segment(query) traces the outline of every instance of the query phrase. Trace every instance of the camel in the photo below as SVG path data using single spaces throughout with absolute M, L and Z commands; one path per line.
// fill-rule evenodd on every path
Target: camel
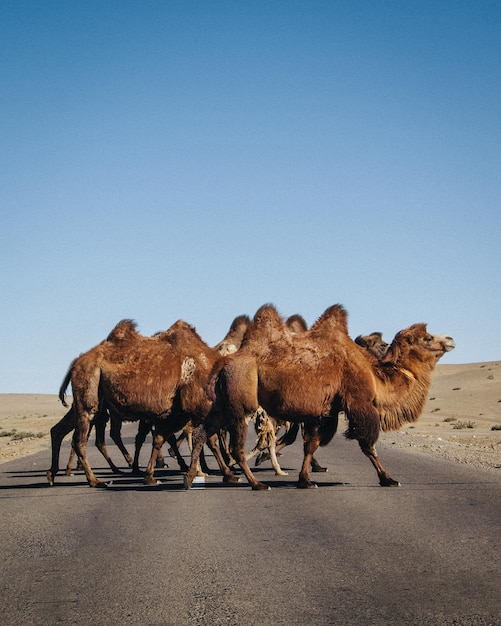
M 215 366 L 209 379 L 208 392 L 229 426 L 233 453 L 253 490 L 263 490 L 269 487 L 258 481 L 252 473 L 245 458 L 244 447 L 249 420 L 259 406 L 277 418 L 304 423 L 304 456 L 297 486 L 301 488 L 317 488 L 310 478 L 311 460 L 319 445 L 325 445 L 336 432 L 339 411 L 343 411 L 348 421 L 347 438 L 358 441 L 360 448 L 375 468 L 381 486 L 392 487 L 401 485 L 382 466 L 375 448 L 380 431 L 399 430 L 405 422 L 414 422 L 422 412 L 431 382 L 431 374 L 439 358 L 456 346 L 450 336 L 429 334 L 426 323 L 417 323 L 397 333 L 384 357 L 379 360 L 352 340 L 348 334 L 346 310 L 340 305 L 330 306 L 307 332 L 294 335 L 288 329 L 274 306 L 266 304 L 257 311 L 238 352 L 225 358 Z M 210 432 L 214 409 L 205 421 L 205 431 Z M 191 467 L 184 484 L 189 488 L 193 477 Z M 201 429 L 199 438 L 203 443 L 204 435 Z
M 191 421 L 198 425 L 212 405 L 204 393 L 206 378 L 219 354 L 203 342 L 193 327 L 182 321 L 176 322 L 171 328 L 152 337 L 144 337 L 137 332 L 135 323 L 130 320 L 124 320 L 115 327 L 106 340 L 76 359 L 69 368 L 74 398 L 73 410 L 76 416 L 73 444 L 90 486 L 103 486 L 102 482 L 95 477 L 87 458 L 86 447 L 88 432 L 93 419 L 105 407 L 112 417 L 118 420 L 141 421 L 155 427 L 153 451 L 145 475 L 145 484 L 154 484 L 154 467 L 164 440 L 168 438 L 173 446 L 176 442 L 170 438 Z M 235 320 L 230 331 L 236 337 L 244 331 L 245 315 Z M 53 455 L 53 465 L 47 473 L 49 484 L 53 484 L 57 468 Z M 230 481 L 238 480 L 225 465 L 225 480 Z M 214 451 L 217 460 L 220 452 Z
M 91 426 L 95 426 L 96 434 L 96 446 L 104 456 L 114 473 L 122 473 L 112 461 L 106 447 L 104 436 L 106 423 L 110 421 L 112 439 L 121 451 L 127 463 L 134 473 L 140 474 L 138 463 L 139 454 L 146 437 L 151 430 L 151 424 L 140 422 L 135 444 L 135 455 L 133 459 L 123 444 L 121 437 L 121 429 L 122 419 L 113 416 L 103 403 L 91 422 Z M 65 436 L 75 429 L 77 421 L 73 405 L 65 416 L 51 429 L 52 453 L 52 462 L 51 467 L 47 472 L 48 484 L 53 486 L 55 477 L 59 471 L 59 457 L 61 444 Z M 214 349 L 218 354 L 225 355 L 236 351 L 240 345 L 244 333 L 250 322 L 249 316 L 241 315 L 234 319 L 226 336 Z M 181 471 L 187 471 L 188 467 L 179 452 L 176 437 L 172 435 L 167 438 L 169 443 L 173 458 L 177 459 Z M 65 393 L 71 379 L 72 369 L 76 359 L 74 360 L 69 369 L 60 388 L 59 397 L 64 407 L 68 406 L 65 397 Z M 70 475 L 75 453 L 73 445 L 66 469 L 66 475 Z M 167 466 L 160 451 L 155 464 L 157 468 Z M 208 469 L 201 454 L 201 460 L 203 473 L 207 473 Z M 101 348 L 109 342 L 114 330 L 108 338 L 100 344 Z M 157 333 L 152 337 L 162 339 L 165 331 Z M 191 429 L 188 423 L 183 431 Z
M 380 360 L 385 354 L 390 345 L 383 340 L 381 332 L 373 332 L 366 336 L 361 335 L 357 336 L 354 341 Z M 285 429 L 285 433 L 276 441 L 275 451 L 278 456 L 281 449 L 295 442 L 300 426 L 299 422 L 285 422 L 283 425 Z M 299 332 L 303 332 L 307 330 L 306 322 L 299 316 L 293 316 L 286 320 L 286 325 L 297 334 Z M 270 453 L 261 446 L 262 451 L 258 455 L 255 462 L 255 467 L 270 459 Z M 327 472 L 327 468 L 321 466 L 314 457 L 312 460 L 312 473 Z M 249 460 L 250 456 L 248 452 L 247 459 Z M 300 319 L 299 323 L 296 318 Z

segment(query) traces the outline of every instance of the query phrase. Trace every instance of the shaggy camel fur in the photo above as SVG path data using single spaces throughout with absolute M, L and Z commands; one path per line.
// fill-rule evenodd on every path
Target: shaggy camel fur
M 364 348 L 379 360 L 385 355 L 390 345 L 382 339 L 382 332 L 374 332 L 365 336 L 359 335 L 355 340 L 356 343 Z M 278 455 L 283 448 L 295 442 L 300 426 L 299 422 L 284 422 L 285 432 L 276 443 L 276 454 Z M 259 454 L 254 464 L 258 466 L 265 461 L 270 459 L 269 452 L 265 450 Z M 312 472 L 325 472 L 328 468 L 322 467 L 314 457 L 312 460 Z M 308 329 L 304 320 L 300 327 L 300 332 L 304 332 Z M 295 327 L 288 322 L 292 319 L 290 317 L 286 322 L 287 326 L 292 329 Z M 296 334 L 299 331 L 295 330 Z M 247 455 L 248 460 L 250 455 Z
M 122 420 L 110 414 L 102 402 L 99 410 L 94 417 L 91 423 L 96 429 L 96 446 L 104 456 L 114 473 L 122 473 L 112 461 L 107 451 L 104 435 L 106 423 L 110 421 L 112 439 L 121 451 L 128 465 L 132 467 L 133 473 L 140 473 L 138 463 L 140 450 L 147 436 L 152 429 L 151 423 L 145 422 L 140 422 L 135 444 L 135 455 L 133 459 L 126 449 L 121 438 L 121 430 Z M 59 458 L 61 444 L 65 436 L 75 429 L 77 422 L 73 405 L 66 415 L 51 429 L 52 451 L 52 464 L 46 475 L 50 485 L 54 485 L 54 478 L 59 471 Z M 214 349 L 222 356 L 236 351 L 239 347 L 246 329 L 250 322 L 249 316 L 241 315 L 234 319 L 226 336 Z M 188 471 L 188 467 L 179 452 L 176 436 L 172 435 L 167 438 L 169 443 L 173 458 L 177 459 L 181 471 Z M 71 365 L 60 388 L 59 397 L 64 406 L 68 406 L 65 399 L 65 392 L 70 382 L 74 361 Z M 73 446 L 72 448 L 66 470 L 66 475 L 70 475 L 75 453 Z M 157 468 L 167 466 L 160 451 L 155 464 Z M 209 472 L 202 453 L 201 462 L 204 473 Z M 187 424 L 182 432 L 191 431 L 191 425 Z M 153 336 L 162 338 L 163 331 Z M 100 345 L 105 345 L 112 335 Z
M 233 321 L 227 334 L 217 345 L 212 348 L 216 357 L 229 355 L 237 351 L 240 347 L 245 332 L 251 321 L 247 315 L 239 315 Z M 179 445 L 185 438 L 191 454 L 192 448 L 192 438 L 193 424 L 188 422 L 177 439 L 169 438 L 170 447 L 169 452 L 172 457 L 177 459 L 181 471 L 185 472 L 189 469 L 179 451 Z M 138 460 L 141 448 L 146 436 L 150 430 L 144 423 L 140 423 L 135 444 L 135 454 L 132 466 L 135 472 L 139 472 Z M 211 473 L 206 463 L 202 450 L 200 457 L 200 466 L 198 470 L 198 475 L 207 475 Z M 219 446 L 219 438 L 213 440 L 213 445 Z M 162 336 L 162 333 L 156 333 L 155 337 Z
M 300 424 L 288 421 L 280 420 L 268 415 L 261 407 L 256 414 L 255 419 L 255 427 L 258 437 L 256 444 L 252 451 L 246 453 L 246 457 L 247 461 L 257 454 L 255 465 L 258 466 L 265 461 L 270 460 L 276 475 L 288 475 L 288 473 L 282 470 L 278 462 L 277 456 L 282 448 L 295 442 L 298 432 Z M 298 334 L 306 332 L 308 328 L 307 324 L 304 318 L 300 314 L 295 314 L 287 318 L 285 324 L 292 334 Z M 326 472 L 327 468 L 320 465 L 314 457 L 312 459 L 312 472 Z M 277 435 L 282 427 L 286 431 L 277 442 Z
M 348 420 L 347 438 L 358 440 L 361 449 L 375 467 L 381 486 L 399 486 L 398 481 L 392 479 L 383 467 L 374 448 L 380 431 L 398 430 L 406 422 L 414 422 L 422 412 L 431 381 L 431 374 L 439 357 L 456 346 L 451 337 L 428 334 L 425 323 L 416 324 L 398 333 L 381 361 L 356 344 L 348 335 L 346 310 L 338 304 L 328 308 L 308 332 L 296 335 L 290 332 L 273 306 L 265 305 L 259 309 L 243 340 L 240 351 L 223 359 L 211 373 L 209 390 L 229 425 L 232 444 L 232 452 L 253 489 L 260 490 L 269 488 L 254 477 L 245 458 L 244 447 L 249 419 L 260 405 L 270 414 L 280 418 L 304 423 L 304 457 L 298 483 L 299 488 L 317 487 L 310 480 L 309 469 L 314 452 L 335 433 L 339 412 L 344 411 Z M 189 473 L 186 482 L 188 487 L 193 476 Z M 205 427 L 210 426 L 210 415 Z
M 153 484 L 155 462 L 164 440 L 181 429 L 191 420 L 198 425 L 204 418 L 212 406 L 204 391 L 204 383 L 218 355 L 204 343 L 193 328 L 183 321 L 176 322 L 170 329 L 154 337 L 144 337 L 137 333 L 135 325 L 131 320 L 124 320 L 111 332 L 107 340 L 76 359 L 71 367 L 71 379 L 77 424 L 74 433 L 74 446 L 85 472 L 90 486 L 100 486 L 104 484 L 95 477 L 88 460 L 86 447 L 89 425 L 103 402 L 111 415 L 119 419 L 134 421 L 141 420 L 155 426 L 154 446 L 145 477 L 145 484 Z M 236 479 L 229 470 L 227 480 Z

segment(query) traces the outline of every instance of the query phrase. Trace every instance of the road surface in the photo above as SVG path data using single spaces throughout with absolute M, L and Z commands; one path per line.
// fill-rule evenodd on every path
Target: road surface
M 252 492 L 245 480 L 237 485 L 223 485 L 219 476 L 209 476 L 203 489 L 185 491 L 174 461 L 158 474 L 163 484 L 147 488 L 129 474 L 113 477 L 92 445 L 90 458 L 100 477 L 114 480 L 108 489 L 90 489 L 81 473 L 68 478 L 59 474 L 52 489 L 46 484 L 45 471 L 50 464 L 47 452 L 0 465 L 1 528 L 0 621 L 1 626 L 70 624 L 103 626 L 135 624 L 157 626 L 430 625 L 480 626 L 501 624 L 500 526 L 501 476 L 493 471 L 483 471 L 385 445 L 378 448 L 384 465 L 402 488 L 380 488 L 370 462 L 362 455 L 357 444 L 337 435 L 331 444 L 317 453 L 318 460 L 329 467 L 329 473 L 312 475 L 319 484 L 318 490 L 295 489 L 302 454 L 299 442 L 286 449 L 280 460 L 289 477 L 275 477 L 268 463 L 256 469 L 260 479 L 273 485 L 268 492 Z M 134 425 L 123 427 L 127 448 L 133 449 Z M 112 444 L 109 451 L 117 463 L 121 456 Z M 61 457 L 63 467 L 69 450 L 65 443 Z M 149 453 L 149 445 L 144 447 L 143 465 Z

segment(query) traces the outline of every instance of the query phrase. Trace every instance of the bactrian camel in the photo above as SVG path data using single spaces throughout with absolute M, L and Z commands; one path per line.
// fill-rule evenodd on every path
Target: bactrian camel
M 415 421 L 422 412 L 431 381 L 431 374 L 439 358 L 456 345 L 450 336 L 429 334 L 424 323 L 415 324 L 397 334 L 383 358 L 379 360 L 353 341 L 348 334 L 346 310 L 340 305 L 330 306 L 308 331 L 294 335 L 289 330 L 273 305 L 265 305 L 259 309 L 247 331 L 239 351 L 221 360 L 213 370 L 208 387 L 214 406 L 205 423 L 205 431 L 209 433 L 214 416 L 229 426 L 233 455 L 254 490 L 268 489 L 252 474 L 245 457 L 244 446 L 249 420 L 260 405 L 275 418 L 304 423 L 304 456 L 297 487 L 308 488 L 317 486 L 310 480 L 311 460 L 319 445 L 325 444 L 336 430 L 339 412 L 343 411 L 348 421 L 347 438 L 356 440 L 375 468 L 381 486 L 398 486 L 399 482 L 391 478 L 380 462 L 375 447 L 380 431 L 399 430 L 404 423 Z M 192 457 L 192 462 L 205 438 L 202 427 Z M 191 468 L 185 483 L 189 487 L 194 475 Z

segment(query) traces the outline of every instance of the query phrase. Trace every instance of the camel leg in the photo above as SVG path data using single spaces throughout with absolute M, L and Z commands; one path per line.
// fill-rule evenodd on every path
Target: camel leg
M 204 449 L 202 448 L 201 453 L 200 451 L 198 475 L 201 476 L 208 476 L 212 473 L 209 467 L 208 466 L 206 461 Z
M 89 430 L 93 415 L 87 410 L 80 410 L 76 409 L 77 417 L 76 426 L 73 437 L 73 446 L 84 470 L 90 487 L 105 487 L 105 483 L 97 479 L 91 468 L 87 454 L 87 443 Z
M 248 422 L 253 418 L 254 413 L 243 419 L 238 419 L 236 425 L 230 429 L 230 443 L 232 454 L 238 464 L 246 477 L 252 489 L 257 491 L 270 489 L 269 486 L 257 480 L 250 469 L 245 456 L 244 445 L 247 437 L 248 427 Z
M 207 439 L 207 434 L 203 425 L 201 424 L 192 430 L 192 438 L 191 461 L 189 469 L 184 478 L 184 483 L 185 489 L 190 489 L 194 479 L 198 472 L 200 454 Z
M 73 444 L 73 439 L 68 460 L 65 473 L 67 476 L 71 476 L 73 471 L 73 466 L 76 455 L 77 456 Z M 77 461 L 75 471 L 84 471 L 80 461 L 77 457 Z M 89 430 L 87 440 L 88 441 L 90 437 L 92 430 L 93 426 L 93 422 L 90 423 Z
M 380 485 L 384 487 L 396 487 L 401 486 L 399 482 L 392 479 L 383 467 L 378 456 L 374 445 L 371 445 L 367 442 L 363 440 L 359 440 L 359 444 L 362 451 L 370 460 L 377 472 Z
M 279 464 L 277 458 L 276 447 L 273 443 L 269 448 L 270 457 L 271 463 L 276 475 L 285 476 L 289 475 L 287 471 L 282 470 Z
M 276 445 L 272 443 L 266 450 L 261 452 L 255 462 L 256 466 L 260 465 L 264 460 L 270 460 L 276 475 L 288 476 L 288 472 L 282 470 L 279 463 L 277 459 Z M 262 450 L 257 444 L 250 452 L 246 453 L 246 460 L 248 461 L 252 458 L 258 453 Z M 263 457 L 266 455 L 266 458 Z
M 219 446 L 218 433 L 212 433 L 209 437 L 203 424 L 194 428 L 192 432 L 192 448 L 190 468 L 185 477 L 185 488 L 189 489 L 198 470 L 199 458 L 205 444 L 207 444 L 213 453 L 223 475 L 223 482 L 238 482 L 239 478 L 233 474 L 225 462 Z
M 65 472 L 66 477 L 67 476 L 71 476 L 72 475 L 74 460 L 75 462 L 76 453 L 73 447 L 73 445 L 70 450 L 70 454 L 68 460 Z
M 199 455 L 197 467 L 197 476 L 201 477 L 205 477 L 209 475 L 209 471 L 205 459 L 203 448 L 202 448 Z M 191 455 L 193 448 L 193 434 L 192 436 L 193 428 L 190 423 L 184 430 L 189 450 Z
M 173 434 L 167 438 L 168 443 L 170 444 L 169 453 L 172 457 L 176 459 L 180 467 L 180 471 L 184 473 L 189 471 L 189 467 L 180 453 L 178 443 L 180 439 Z
M 146 438 L 152 427 L 150 423 L 144 421 L 140 421 L 138 426 L 138 430 L 135 439 L 135 450 L 134 457 L 132 465 L 132 475 L 143 475 L 139 467 L 139 460 L 140 452 Z
M 297 435 L 299 431 L 300 423 L 298 422 L 288 422 L 288 427 L 286 422 L 285 426 L 286 430 L 285 433 L 278 439 L 277 444 L 277 451 L 279 451 L 283 448 L 294 443 L 296 441 Z
M 107 415 L 106 411 L 100 412 L 94 417 L 95 437 L 95 445 L 102 455 L 105 458 L 113 473 L 118 474 L 122 473 L 114 464 L 107 450 L 107 447 L 105 443 L 105 432 L 107 421 Z
M 54 486 L 54 479 L 59 471 L 59 459 L 61 444 L 65 436 L 75 429 L 76 423 L 76 416 L 73 405 L 62 419 L 55 425 L 51 429 L 52 460 L 50 469 L 47 472 L 47 479 L 50 486 Z
M 179 446 L 182 441 L 186 438 L 186 434 L 184 430 L 183 430 L 180 435 L 176 438 L 175 439 L 175 445 L 172 444 L 170 439 L 168 440 L 171 445 L 171 446 L 168 450 L 169 455 L 173 458 L 178 460 L 179 461 L 178 457 L 179 455 Z
M 391 478 L 382 465 L 375 449 L 375 444 L 379 436 L 380 430 L 380 420 L 379 415 L 370 402 L 366 400 L 364 403 L 359 402 L 358 407 L 355 401 L 351 402 L 350 410 L 347 414 L 349 424 L 345 436 L 349 439 L 356 439 L 362 451 L 369 459 L 376 470 L 379 480 L 380 485 L 386 487 L 399 487 L 400 483 Z
M 317 460 L 313 457 L 312 459 L 311 466 L 311 471 L 315 473 L 324 473 L 328 471 L 328 468 L 326 467 L 321 466 Z
M 143 483 L 146 485 L 154 485 L 158 483 L 154 477 L 154 471 L 157 459 L 158 456 L 165 440 L 166 436 L 161 430 L 157 428 L 152 431 L 153 437 L 153 444 L 152 451 L 148 465 L 146 469 Z M 170 436 L 171 432 L 167 436 Z
M 310 480 L 310 469 L 313 457 L 320 444 L 320 436 L 318 430 L 318 425 L 307 425 L 305 424 L 303 436 L 304 440 L 304 455 L 302 467 L 300 472 L 297 486 L 304 489 L 313 488 L 317 488 L 317 484 Z
M 226 464 L 230 466 L 235 464 L 235 460 L 231 456 L 229 447 L 228 434 L 225 428 L 221 428 L 218 432 L 218 444 Z
M 277 466 L 280 467 L 276 458 L 276 457 L 280 455 L 280 450 L 289 445 L 295 442 L 300 426 L 299 422 L 293 422 L 286 428 L 286 432 L 277 441 L 275 448 L 275 461 Z M 270 460 L 275 471 L 277 473 L 272 454 L 271 449 L 261 452 L 256 459 L 255 464 L 256 467 L 260 465 L 265 461 Z M 323 473 L 328 471 L 328 468 L 321 466 L 317 460 L 312 456 L 311 471 L 315 473 Z
M 283 424 L 286 430 L 284 434 L 277 440 L 275 450 L 276 455 L 280 457 L 280 451 L 285 447 L 295 442 L 299 429 L 299 422 L 289 422 Z M 271 459 L 271 455 L 269 450 L 265 450 L 259 454 L 255 462 L 255 466 L 258 466 L 264 462 Z
M 124 458 L 130 468 L 133 464 L 133 459 L 123 443 L 121 436 L 122 420 L 111 415 L 110 418 L 110 435 L 112 440 L 119 449 L 124 457 Z
M 239 482 L 239 478 L 234 474 L 231 471 L 224 459 L 224 457 L 221 451 L 219 441 L 219 437 L 217 433 L 214 433 L 207 438 L 207 444 L 213 453 L 216 460 L 220 469 L 223 474 L 223 482 Z

